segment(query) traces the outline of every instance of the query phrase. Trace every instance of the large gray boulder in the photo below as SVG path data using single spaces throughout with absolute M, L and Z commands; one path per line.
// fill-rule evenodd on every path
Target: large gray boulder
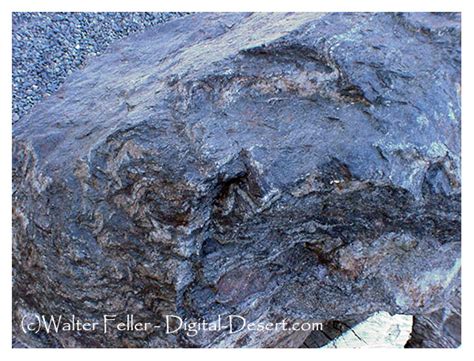
M 73 74 L 57 93 L 41 103 L 13 127 L 13 330 L 18 342 L 39 347 L 189 347 L 300 346 L 309 333 L 305 331 L 202 331 L 192 338 L 183 332 L 168 335 L 163 328 L 142 332 L 22 332 L 21 320 L 34 320 L 36 315 L 75 315 L 85 320 L 101 320 L 104 314 L 134 314 L 137 319 L 159 323 L 170 313 L 188 320 L 212 320 L 232 314 L 257 322 L 344 320 L 380 311 L 414 315 L 432 313 L 444 304 L 460 278 L 460 20 L 457 14 L 310 14 L 194 14 L 116 43 L 107 54 L 91 61 L 84 69 Z

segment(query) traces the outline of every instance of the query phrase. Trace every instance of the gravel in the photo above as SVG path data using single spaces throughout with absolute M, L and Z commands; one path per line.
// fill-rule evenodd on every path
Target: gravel
M 13 67 L 12 72 L 13 90 L 13 123 L 27 114 L 34 105 L 57 90 L 67 77 L 75 70 L 81 68 L 90 57 L 100 56 L 107 48 L 111 42 L 137 32 L 187 14 L 185 13 L 137 13 L 133 12 L 123 13 L 116 12 L 98 13 L 56 13 L 52 12 L 32 13 L 17 13 L 12 14 L 12 55 Z

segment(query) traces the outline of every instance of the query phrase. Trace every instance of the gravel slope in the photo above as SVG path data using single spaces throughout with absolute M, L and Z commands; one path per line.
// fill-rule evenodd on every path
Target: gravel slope
M 12 33 L 13 89 L 13 118 L 14 122 L 27 113 L 37 102 L 55 92 L 64 81 L 68 75 L 83 65 L 90 56 L 98 56 L 103 53 L 111 42 L 131 34 L 184 15 L 185 13 L 85 13 L 44 13 L 13 13 L 12 18 L 13 29 Z

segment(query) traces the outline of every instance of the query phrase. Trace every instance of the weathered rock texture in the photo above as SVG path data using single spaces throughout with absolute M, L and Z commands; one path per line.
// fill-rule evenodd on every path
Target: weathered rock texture
M 316 330 L 310 333 L 303 343 L 299 348 L 318 348 L 323 347 L 340 336 L 347 332 L 349 332 L 357 325 L 363 322 L 368 317 L 357 317 L 354 319 L 347 319 L 343 321 L 338 320 L 334 320 L 326 321 L 323 325 L 322 330 Z
M 117 43 L 108 53 L 71 76 L 58 93 L 41 103 L 32 114 L 13 125 L 13 252 L 14 332 L 25 345 L 63 347 L 300 346 L 308 332 L 201 332 L 198 336 L 166 335 L 163 330 L 141 333 L 104 334 L 94 333 L 22 334 L 18 321 L 36 314 L 74 314 L 89 320 L 99 320 L 104 313 L 133 314 L 144 320 L 162 320 L 165 314 L 176 314 L 186 319 L 215 320 L 218 315 L 239 314 L 251 321 L 323 321 L 369 315 L 378 311 L 403 314 L 425 314 L 440 308 L 460 274 L 460 26 L 457 14 L 196 14 Z
M 460 288 L 454 290 L 454 294 L 450 302 L 446 306 L 426 315 L 419 315 L 414 317 L 414 322 L 411 337 L 406 346 L 408 348 L 455 348 L 461 346 L 461 299 Z
M 396 315 L 392 316 L 386 312 L 377 312 L 366 320 L 351 328 L 341 335 L 324 346 L 324 348 L 403 348 L 409 339 L 412 329 L 413 317 L 406 315 Z

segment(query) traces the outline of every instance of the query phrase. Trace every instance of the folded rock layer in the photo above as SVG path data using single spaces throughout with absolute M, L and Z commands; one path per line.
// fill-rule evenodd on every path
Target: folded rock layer
M 315 13 L 240 13 L 224 14 L 202 13 L 175 20 L 121 41 L 68 79 L 61 89 L 13 126 L 13 331 L 24 344 L 45 347 L 257 347 L 300 346 L 308 331 L 280 331 L 202 332 L 192 338 L 183 332 L 168 334 L 163 329 L 140 333 L 22 333 L 19 322 L 36 314 L 75 315 L 87 320 L 100 320 L 103 314 L 134 314 L 137 319 L 159 321 L 171 313 L 184 319 L 213 321 L 231 314 L 244 316 L 248 322 L 311 321 L 341 320 L 381 311 L 413 315 L 434 312 L 442 306 L 460 278 L 460 22 L 457 14 Z

